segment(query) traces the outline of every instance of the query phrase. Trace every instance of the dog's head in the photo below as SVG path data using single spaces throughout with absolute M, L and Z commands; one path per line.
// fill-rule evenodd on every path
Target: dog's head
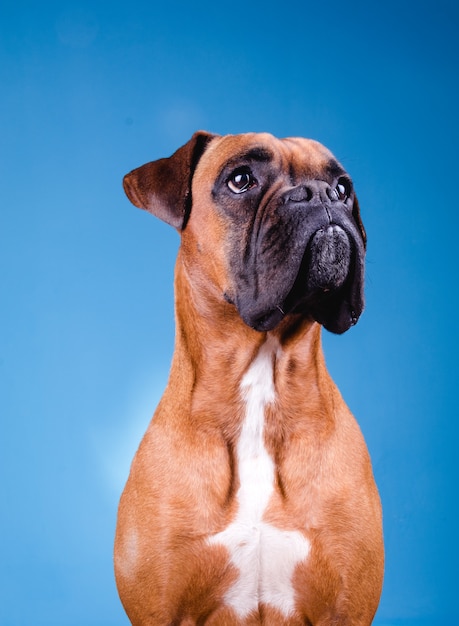
M 126 175 L 124 185 L 127 196 L 137 206 L 153 213 L 181 232 L 185 262 L 194 263 L 200 258 L 215 269 L 212 280 L 222 299 L 236 307 L 242 320 L 256 331 L 273 330 L 286 315 L 294 313 L 312 317 L 330 331 L 341 334 L 358 321 L 364 305 L 363 286 L 366 237 L 351 179 L 341 165 L 327 149 L 317 142 L 301 138 L 278 139 L 265 133 L 219 136 L 199 131 L 171 157 L 146 164 Z

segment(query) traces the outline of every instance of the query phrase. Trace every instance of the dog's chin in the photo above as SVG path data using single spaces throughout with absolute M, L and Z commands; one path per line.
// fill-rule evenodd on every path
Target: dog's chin
M 278 307 L 268 312 L 256 317 L 244 319 L 243 320 L 246 324 L 255 330 L 261 332 L 265 332 L 270 331 L 275 329 L 285 316 L 284 310 Z
M 262 332 L 266 332 L 274 330 L 287 316 L 293 315 L 317 320 L 327 326 L 315 312 L 328 308 L 326 303 L 333 300 L 339 292 L 339 288 L 331 285 L 329 280 L 326 287 L 316 287 L 312 289 L 307 287 L 307 277 L 300 274 L 285 301 L 280 305 L 276 305 L 272 308 L 257 312 L 251 315 L 239 311 L 241 318 L 248 326 L 257 331 Z M 341 332 L 333 329 L 329 329 L 335 332 Z
M 304 255 L 299 270 L 287 292 L 287 296 L 280 302 L 266 302 L 263 311 L 239 311 L 244 322 L 253 329 L 262 332 L 274 330 L 283 319 L 289 314 L 293 314 L 316 319 L 332 332 L 344 332 L 347 328 L 336 327 L 331 323 L 325 321 L 327 316 L 322 312 L 327 310 L 330 302 L 334 307 L 342 297 L 343 288 L 349 277 L 351 270 L 352 249 L 348 236 L 339 226 L 334 225 L 324 229 L 319 230 L 312 236 Z M 348 327 L 356 322 L 350 322 Z

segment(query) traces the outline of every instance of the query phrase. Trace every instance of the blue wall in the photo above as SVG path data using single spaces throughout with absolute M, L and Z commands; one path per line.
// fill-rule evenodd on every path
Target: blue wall
M 1 470 L 0 561 L 1 625 L 127 625 L 114 585 L 111 554 L 117 503 L 133 453 L 164 386 L 173 346 L 172 270 L 179 237 L 171 229 L 130 205 L 121 189 L 122 174 L 148 160 L 169 155 L 199 127 L 218 133 L 267 130 L 279 136 L 301 135 L 318 139 L 330 148 L 353 175 L 369 237 L 365 312 L 358 326 L 340 338 L 324 334 L 327 362 L 368 441 L 384 508 L 387 561 L 385 586 L 376 625 L 457 624 L 457 530 L 453 514 L 457 492 L 456 436 L 457 404 L 457 291 L 458 185 L 456 152 L 458 141 L 458 5 L 452 0 L 373 3 L 351 2 L 216 3 L 17 2 L 0 6 L 0 285 L 0 462 Z

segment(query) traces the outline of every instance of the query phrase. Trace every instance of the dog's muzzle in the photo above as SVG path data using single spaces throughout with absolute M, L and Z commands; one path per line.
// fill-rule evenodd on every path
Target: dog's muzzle
M 272 330 L 289 313 L 297 313 L 311 317 L 333 332 L 342 333 L 356 322 L 363 308 L 363 276 L 364 242 L 362 234 L 352 214 L 352 206 L 333 196 L 333 191 L 325 181 L 315 180 L 289 190 L 281 195 L 271 197 L 269 208 L 261 212 L 262 218 L 256 229 L 249 230 L 248 247 L 235 258 L 244 260 L 243 264 L 235 265 L 237 284 L 235 303 L 244 322 L 259 332 Z
M 344 230 L 339 225 L 329 225 L 328 227 L 317 231 L 312 238 L 309 248 L 309 270 L 307 280 L 307 285 L 308 291 L 312 291 L 316 290 L 324 292 L 341 287 L 344 283 L 349 273 L 351 254 L 351 249 L 348 237 Z

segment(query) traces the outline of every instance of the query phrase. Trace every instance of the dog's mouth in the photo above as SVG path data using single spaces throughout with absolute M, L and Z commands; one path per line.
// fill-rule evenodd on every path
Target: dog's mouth
M 312 317 L 334 332 L 343 332 L 351 325 L 356 323 L 358 316 L 350 304 L 348 314 L 349 322 L 345 328 L 327 325 L 327 313 L 330 308 L 340 306 L 345 300 L 345 293 L 353 273 L 353 248 L 346 232 L 338 225 L 332 224 L 315 232 L 309 241 L 300 264 L 299 269 L 290 288 L 286 285 L 287 294 L 281 301 L 274 303 L 268 310 L 240 312 L 244 321 L 255 330 L 262 332 L 273 330 L 289 313 L 300 314 L 306 317 Z

